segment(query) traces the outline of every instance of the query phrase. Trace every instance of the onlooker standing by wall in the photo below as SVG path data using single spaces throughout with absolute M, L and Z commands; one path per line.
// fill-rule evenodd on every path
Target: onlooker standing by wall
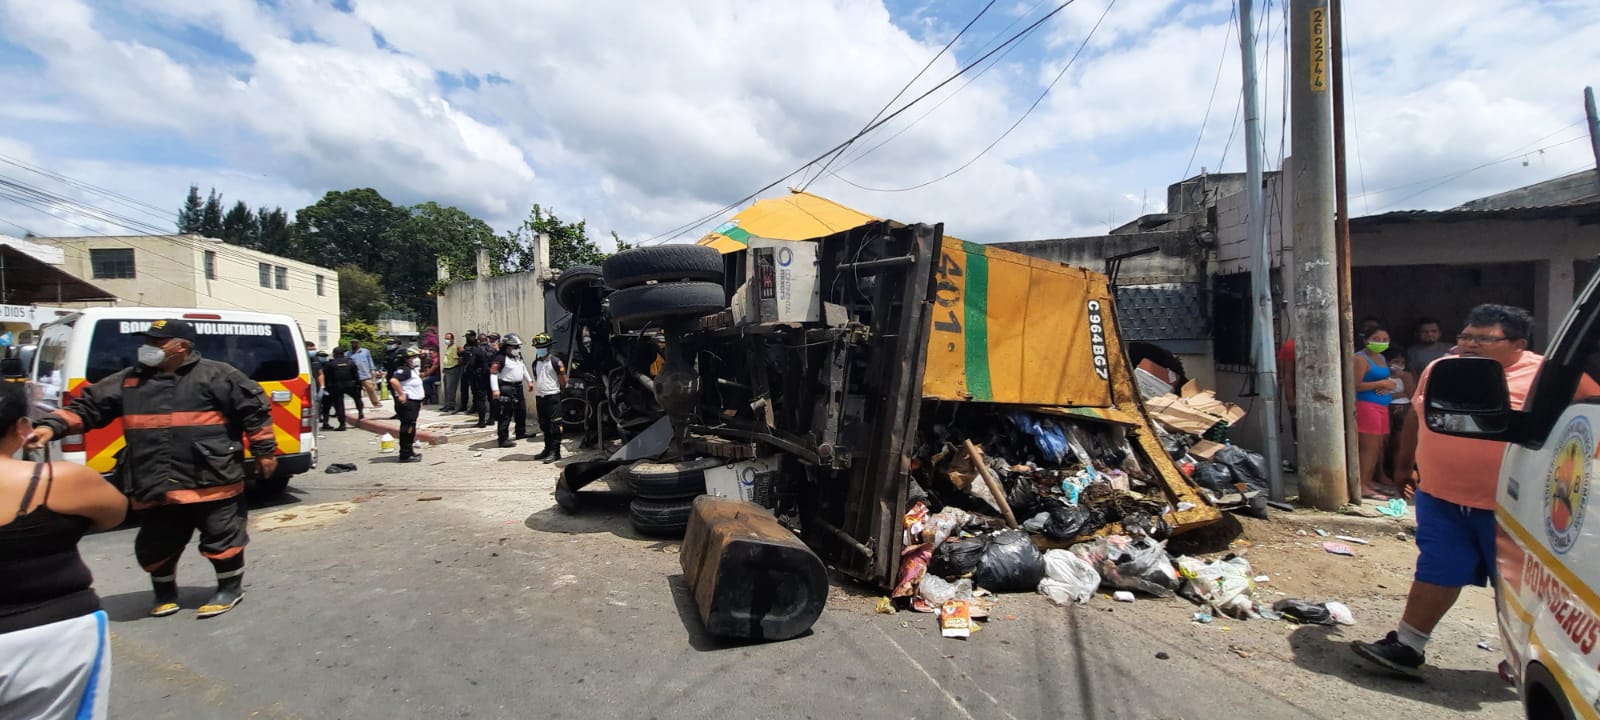
M 1389 404 L 1398 384 L 1390 376 L 1390 368 L 1383 353 L 1389 349 L 1390 337 L 1387 331 L 1379 326 L 1365 330 L 1365 347 L 1352 358 L 1354 374 L 1358 379 L 1356 385 L 1356 416 L 1362 497 L 1366 499 L 1388 500 L 1390 496 L 1378 486 L 1378 476 L 1391 426 Z
M 1434 361 L 1447 355 L 1453 344 L 1443 341 L 1439 322 L 1433 318 L 1425 317 L 1417 320 L 1414 337 L 1414 344 L 1405 351 L 1405 366 L 1415 373 L 1421 373 Z
M 443 336 L 442 345 L 439 349 L 441 376 L 440 396 L 442 413 L 454 413 L 457 408 L 456 400 L 460 381 L 460 367 L 454 333 L 446 332 Z
M 438 401 L 438 388 L 441 378 L 441 368 L 439 360 L 438 348 L 424 347 L 422 351 L 423 379 L 425 391 L 425 403 Z
M 23 384 L 0 383 L 0 718 L 107 718 L 111 657 L 106 615 L 93 588 L 93 578 L 78 550 L 78 542 L 88 530 L 109 530 L 123 522 L 129 501 L 97 473 L 84 466 L 64 462 L 34 463 L 12 459 L 29 440 L 33 426 L 28 417 L 30 400 Z
M 381 406 L 381 400 L 376 386 L 377 378 L 377 370 L 370 350 L 362 346 L 361 341 L 352 339 L 349 356 L 357 369 L 360 386 L 365 391 L 370 404 L 375 407 Z

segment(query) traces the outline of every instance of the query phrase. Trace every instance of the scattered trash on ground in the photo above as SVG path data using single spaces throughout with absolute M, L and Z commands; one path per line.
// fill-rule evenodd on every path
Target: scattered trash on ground
M 1399 518 L 1404 517 L 1407 511 L 1407 502 L 1402 498 L 1391 498 L 1390 500 L 1376 508 L 1377 512 L 1383 515 L 1394 518 Z
M 1163 651 L 1155 653 L 1155 658 L 1162 660 L 1166 660 L 1170 659 L 1170 655 Z
M 1490 652 L 1498 651 L 1488 640 L 1477 642 L 1477 647 L 1482 650 Z
M 1135 597 L 1133 593 L 1128 591 L 1117 591 L 1113 594 L 1113 598 L 1116 602 L 1131 603 L 1135 602 Z
M 330 474 L 335 474 L 349 472 L 353 472 L 358 470 L 358 466 L 348 463 L 332 463 L 325 469 L 325 473 Z
M 417 501 L 422 502 L 437 501 L 442 500 L 442 496 L 424 496 L 419 498 L 418 496 Z
M 1354 556 L 1355 552 L 1350 546 L 1343 543 L 1325 542 L 1321 545 L 1325 551 L 1332 554 L 1348 556 Z
M 1370 543 L 1368 540 L 1348 535 L 1334 535 L 1336 539 L 1358 544 L 1363 545 L 1369 545 Z

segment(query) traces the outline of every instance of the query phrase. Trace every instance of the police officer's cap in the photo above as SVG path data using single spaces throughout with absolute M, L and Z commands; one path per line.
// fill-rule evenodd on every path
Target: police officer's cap
M 194 328 L 189 322 L 179 319 L 165 319 L 154 321 L 148 329 L 134 334 L 138 336 L 162 339 L 174 338 L 188 341 L 192 343 L 196 342 L 196 334 Z

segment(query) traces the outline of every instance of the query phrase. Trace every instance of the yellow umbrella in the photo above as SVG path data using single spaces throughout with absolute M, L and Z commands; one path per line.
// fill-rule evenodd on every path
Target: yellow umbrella
M 697 244 L 712 247 L 725 254 L 746 249 L 749 236 L 783 240 L 806 240 L 825 236 L 864 225 L 878 219 L 819 196 L 791 189 L 790 195 L 759 200 L 700 239 Z

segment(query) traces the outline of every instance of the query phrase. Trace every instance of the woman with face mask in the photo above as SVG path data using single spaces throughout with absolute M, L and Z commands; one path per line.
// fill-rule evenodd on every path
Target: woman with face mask
M 1397 493 L 1392 489 L 1379 486 L 1379 476 L 1385 447 L 1391 428 L 1390 407 L 1393 395 L 1400 389 L 1396 379 L 1392 377 L 1388 361 L 1384 354 L 1390 347 L 1390 334 L 1382 327 L 1372 327 L 1365 335 L 1364 346 L 1352 359 L 1356 384 L 1356 414 L 1362 499 L 1387 500 Z

